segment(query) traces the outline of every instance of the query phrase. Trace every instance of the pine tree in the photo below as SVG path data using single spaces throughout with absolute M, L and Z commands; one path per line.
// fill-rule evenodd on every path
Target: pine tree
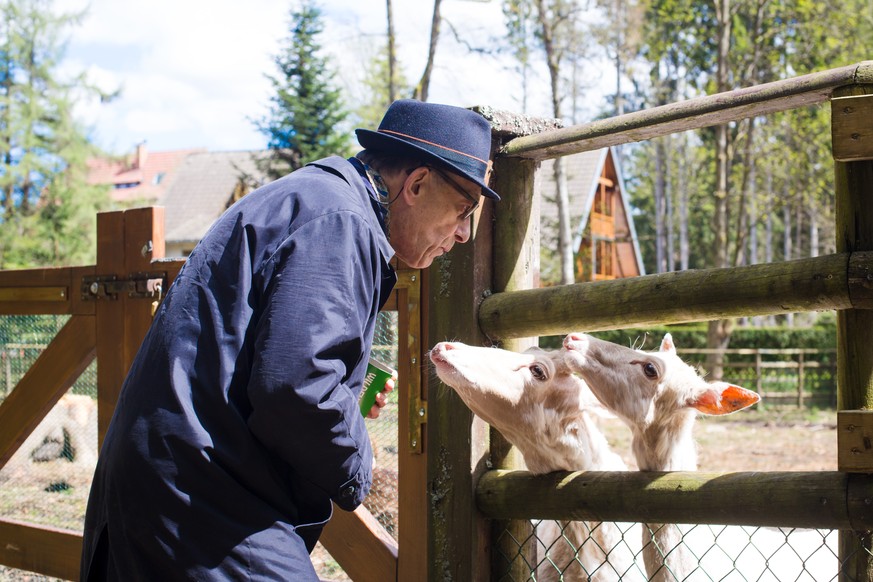
M 0 5 L 3 27 L 0 37 L 0 268 L 14 268 L 94 262 L 96 212 L 108 202 L 107 188 L 88 187 L 85 182 L 85 160 L 96 152 L 82 129 L 72 116 L 74 91 L 93 91 L 82 76 L 67 83 L 59 79 L 55 70 L 63 56 L 61 36 L 65 29 L 78 23 L 79 15 L 54 15 L 49 0 L 1 0 Z
M 300 7 L 291 11 L 290 34 L 284 48 L 274 60 L 280 74 L 269 78 L 275 91 L 269 114 L 256 123 L 257 128 L 269 138 L 268 145 L 272 155 L 260 166 L 273 180 L 314 160 L 331 155 L 351 155 L 351 145 L 344 123 L 349 115 L 342 101 L 340 90 L 333 83 L 334 75 L 328 57 L 323 54 L 318 38 L 323 32 L 322 13 L 313 0 L 302 0 Z

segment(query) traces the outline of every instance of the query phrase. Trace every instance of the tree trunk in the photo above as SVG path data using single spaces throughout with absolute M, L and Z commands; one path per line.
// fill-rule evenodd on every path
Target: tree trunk
M 793 255 L 792 240 L 792 233 L 791 210 L 787 203 L 783 207 L 783 226 L 784 230 L 783 235 L 783 250 L 784 260 L 787 261 L 791 260 Z M 786 315 L 786 325 L 789 327 L 793 327 L 794 323 L 794 316 L 791 312 Z M 786 191 L 785 200 L 788 199 Z
M 773 262 L 774 253 L 773 252 L 773 240 L 774 236 L 773 227 L 773 212 L 766 212 L 765 229 L 765 249 L 764 262 L 769 263 Z M 766 187 L 766 200 L 775 200 L 773 188 L 773 183 L 772 168 L 768 168 Z
M 556 198 L 558 214 L 558 233 L 559 253 L 561 261 L 561 280 L 564 285 L 575 282 L 570 220 L 569 215 L 569 198 L 563 159 L 559 157 L 555 159 Z M 536 0 L 537 17 L 549 72 L 553 114 L 556 119 L 563 119 L 560 92 L 560 55 L 555 46 L 554 32 L 542 0 Z
M 729 176 L 728 125 L 718 125 L 716 129 L 716 183 L 714 223 L 715 228 L 713 256 L 715 267 L 728 267 L 728 182 Z M 722 92 L 729 90 L 728 52 L 730 47 L 731 27 L 730 0 L 716 0 L 716 10 L 718 22 L 717 91 Z M 707 345 L 709 349 L 720 350 L 707 356 L 707 368 L 715 378 L 720 379 L 723 371 L 724 351 L 729 344 L 732 325 L 731 320 L 715 320 L 708 323 Z
M 680 168 L 679 173 L 681 181 L 678 191 L 679 197 L 679 222 L 680 270 L 687 270 L 689 266 L 690 247 L 689 240 L 689 230 L 688 226 L 689 216 L 688 212 L 689 206 L 689 168 L 690 166 L 688 158 L 689 153 L 688 140 L 688 136 L 684 134 L 680 136 Z
M 758 254 L 759 239 L 758 232 L 758 196 L 755 182 L 757 173 L 755 166 L 751 170 L 748 204 L 748 224 L 749 238 L 748 265 L 756 264 L 760 262 Z
M 440 10 L 441 0 L 434 0 L 434 7 L 428 56 L 424 72 L 420 80 L 413 93 L 413 98 L 423 101 L 427 101 L 428 96 L 430 79 L 434 63 L 436 50 L 440 32 L 441 17 Z
M 665 239 L 666 268 L 667 272 L 673 272 L 675 268 L 674 237 L 674 225 L 673 206 L 674 178 L 676 173 L 673 165 L 675 156 L 668 154 L 666 158 L 667 175 L 665 181 L 666 186 L 664 193 L 665 216 L 664 225 Z M 668 135 L 665 139 L 668 145 L 667 152 L 674 152 L 673 144 L 674 138 Z
M 655 177 L 654 192 L 655 214 L 656 252 L 656 273 L 663 273 L 667 270 L 665 251 L 665 245 L 666 183 L 667 164 L 666 159 L 666 149 L 664 145 L 664 137 L 655 140 Z
M 392 0 L 386 0 L 387 20 L 387 45 L 388 77 L 388 98 L 389 104 L 396 100 L 396 94 L 397 90 L 396 83 L 396 62 L 395 39 Z
M 797 202 L 795 209 L 795 223 L 794 227 L 795 243 L 794 247 L 796 256 L 799 257 L 803 256 L 802 246 L 803 224 L 803 203 L 802 198 Z
M 747 264 L 747 241 L 749 229 L 752 224 L 748 214 L 748 202 L 751 197 L 754 186 L 755 172 L 755 157 L 753 149 L 755 132 L 755 119 L 751 117 L 748 121 L 748 127 L 743 154 L 742 166 L 743 174 L 740 189 L 740 196 L 737 206 L 737 222 L 735 238 L 736 242 L 733 265 L 740 266 Z
M 559 238 L 558 243 L 561 262 L 561 284 L 571 284 L 575 282 L 575 272 L 573 256 L 574 252 L 572 245 L 572 235 L 570 225 L 570 215 L 568 185 L 565 169 L 565 160 L 562 156 L 554 159 L 554 178 L 556 186 L 556 198 L 559 226 Z M 596 257 L 596 251 L 591 257 Z

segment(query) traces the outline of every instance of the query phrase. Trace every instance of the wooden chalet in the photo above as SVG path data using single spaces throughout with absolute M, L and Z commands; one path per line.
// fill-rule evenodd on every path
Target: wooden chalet
M 613 147 L 564 156 L 567 179 L 575 264 L 575 282 L 633 277 L 645 274 L 631 211 L 629 197 Z M 545 160 L 539 171 L 541 177 L 539 189 L 542 196 L 541 219 L 543 252 L 553 252 L 557 249 L 558 229 L 554 160 Z

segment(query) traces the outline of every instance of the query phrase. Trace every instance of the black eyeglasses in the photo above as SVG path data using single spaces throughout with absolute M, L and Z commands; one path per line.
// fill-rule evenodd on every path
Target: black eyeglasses
M 479 205 L 479 200 L 475 199 L 469 194 L 453 179 L 449 177 L 447 173 L 433 166 L 427 165 L 426 167 L 438 173 L 441 177 L 461 194 L 461 195 L 472 203 L 472 207 L 462 215 L 462 219 L 467 219 L 471 217 Z

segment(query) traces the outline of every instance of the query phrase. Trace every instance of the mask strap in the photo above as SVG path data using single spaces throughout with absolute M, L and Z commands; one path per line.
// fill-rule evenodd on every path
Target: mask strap
M 361 162 L 369 181 L 382 200 L 379 202 L 383 204 L 388 204 L 389 193 L 388 188 L 380 174 L 370 166 L 368 164 Z

